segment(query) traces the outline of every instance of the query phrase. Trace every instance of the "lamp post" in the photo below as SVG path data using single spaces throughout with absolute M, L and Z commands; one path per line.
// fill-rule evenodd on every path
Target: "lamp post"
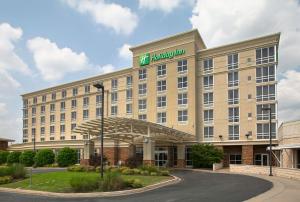
M 100 135 L 101 139 L 100 138 L 101 144 L 101 162 L 100 160 L 101 164 L 101 178 L 103 178 L 103 173 L 104 169 L 103 164 L 103 157 L 104 153 L 103 148 L 103 142 L 104 126 L 104 87 L 102 83 L 97 83 L 93 85 L 93 86 L 99 90 L 100 88 L 101 90 L 101 103 L 102 101 L 101 106 L 102 107 L 101 114 L 101 131 Z
M 272 130 L 271 121 L 272 119 L 271 114 L 272 112 L 271 107 L 266 107 L 268 108 L 262 108 L 262 111 L 269 111 L 269 165 L 270 167 L 269 176 L 273 176 L 272 171 Z
M 36 151 L 36 134 L 34 132 L 33 139 L 33 149 L 35 153 Z

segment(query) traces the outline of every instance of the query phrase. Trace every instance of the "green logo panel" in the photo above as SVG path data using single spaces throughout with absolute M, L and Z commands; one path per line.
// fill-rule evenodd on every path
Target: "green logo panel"
M 145 53 L 147 54 L 144 54 L 139 57 L 139 62 L 141 67 L 142 66 L 149 65 L 150 63 L 150 53 Z

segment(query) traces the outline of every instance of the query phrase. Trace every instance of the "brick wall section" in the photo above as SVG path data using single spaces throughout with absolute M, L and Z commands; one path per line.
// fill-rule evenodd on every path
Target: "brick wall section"
M 177 162 L 177 166 L 175 167 L 180 168 L 185 168 L 186 166 L 186 161 L 183 159 L 178 159 Z
M 248 165 L 253 165 L 253 145 L 243 145 L 242 148 L 242 163 Z
M 124 165 L 129 157 L 129 148 L 127 147 L 105 147 L 104 150 L 104 156 L 107 158 L 110 165 L 117 165 L 118 161 L 121 160 Z

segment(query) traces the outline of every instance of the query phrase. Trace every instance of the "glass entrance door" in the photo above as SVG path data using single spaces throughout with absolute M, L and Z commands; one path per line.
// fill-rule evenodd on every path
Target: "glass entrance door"
M 168 159 L 168 150 L 165 148 L 158 148 L 155 152 L 155 165 L 158 167 L 167 167 Z
M 269 162 L 269 158 L 268 154 L 255 154 L 255 165 L 268 166 Z

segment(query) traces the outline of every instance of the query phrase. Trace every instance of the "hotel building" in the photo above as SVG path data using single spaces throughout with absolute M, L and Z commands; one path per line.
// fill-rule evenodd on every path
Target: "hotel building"
M 109 73 L 29 93 L 22 94 L 23 106 L 23 143 L 10 146 L 9 150 L 21 150 L 32 149 L 35 140 L 36 149 L 51 148 L 56 151 L 64 147 L 69 147 L 77 149 L 79 159 L 87 160 L 92 152 L 99 153 L 99 138 L 101 111 L 104 110 L 104 116 L 105 128 L 104 132 L 105 142 L 104 152 L 110 163 L 126 162 L 129 158 L 160 166 L 175 166 L 180 167 L 191 166 L 191 145 L 198 143 L 212 143 L 224 151 L 224 164 L 246 164 L 267 165 L 269 156 L 266 150 L 269 143 L 269 119 L 268 112 L 262 111 L 262 107 L 270 107 L 272 111 L 272 129 L 273 143 L 277 146 L 277 121 L 276 72 L 278 60 L 278 48 L 280 33 L 260 37 L 208 49 L 197 30 L 186 32 L 132 47 L 133 59 L 132 67 Z M 101 108 L 101 93 L 92 85 L 100 81 L 105 86 L 104 97 L 104 109 Z

